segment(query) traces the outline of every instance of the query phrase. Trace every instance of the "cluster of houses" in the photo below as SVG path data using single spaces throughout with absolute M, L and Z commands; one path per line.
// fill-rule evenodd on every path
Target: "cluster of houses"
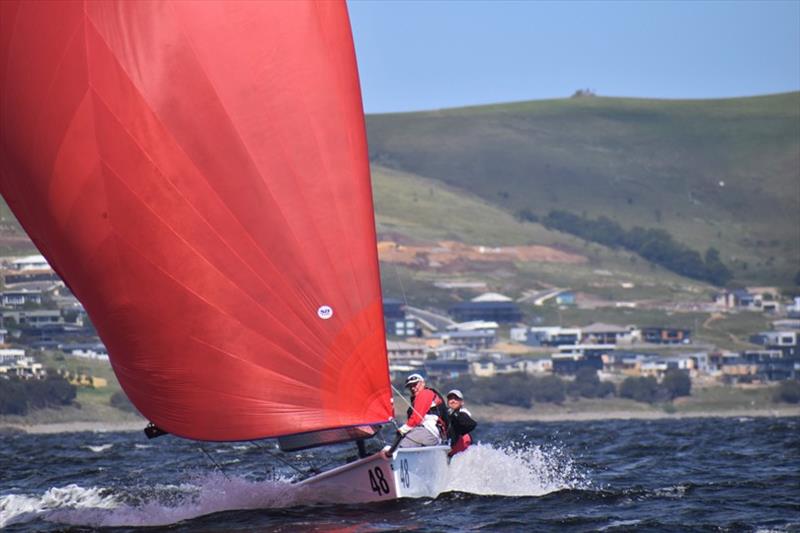
M 786 311 L 789 315 L 800 313 L 800 297 L 794 298 L 793 302 L 787 305 L 782 302 L 782 297 L 775 287 L 753 287 L 748 289 L 737 289 L 724 291 L 715 295 L 714 304 L 721 310 L 741 310 L 761 312 L 772 314 L 776 314 Z
M 663 376 L 670 368 L 685 370 L 693 376 L 732 382 L 757 380 L 766 381 L 798 377 L 800 370 L 798 339 L 800 335 L 800 297 L 787 306 L 773 289 L 759 289 L 726 291 L 716 296 L 713 305 L 724 310 L 755 310 L 780 314 L 787 317 L 773 322 L 775 329 L 754 334 L 749 340 L 759 349 L 737 352 L 694 349 L 691 329 L 659 326 L 620 325 L 597 323 L 580 327 L 521 325 L 524 315 L 520 307 L 521 300 L 538 306 L 550 300 L 557 305 L 575 305 L 576 294 L 569 289 L 552 289 L 529 294 L 517 301 L 497 293 L 486 293 L 451 307 L 446 315 L 413 308 L 398 300 L 384 299 L 384 317 L 389 340 L 387 345 L 393 378 L 416 371 L 441 379 L 468 375 L 484 377 L 513 373 L 572 375 L 585 366 L 596 369 L 604 379 L 617 380 L 629 376 Z M 42 378 L 45 370 L 26 354 L 39 350 L 60 351 L 66 356 L 108 360 L 108 353 L 90 323 L 82 306 L 53 271 L 41 255 L 8 260 L 3 269 L 2 318 L 0 325 L 0 377 Z M 675 355 L 662 355 L 667 350 Z
M 64 355 L 104 360 L 108 360 L 107 351 L 88 320 L 85 310 L 79 301 L 75 298 L 41 255 L 34 255 L 6 261 L 2 268 L 3 288 L 0 298 L 2 304 L 0 328 L 0 346 L 15 346 L 0 349 L 5 355 L 0 357 L 0 377 L 16 377 L 26 379 L 43 379 L 46 375 L 45 370 L 28 355 L 40 350 L 61 351 Z M 82 382 L 87 380 L 71 376 L 71 380 Z
M 669 369 L 684 370 L 693 377 L 730 383 L 790 379 L 800 377 L 800 353 L 798 349 L 800 317 L 774 321 L 775 330 L 761 332 L 749 338 L 759 349 L 737 352 L 693 349 L 691 329 L 660 326 L 626 326 L 598 323 L 580 327 L 542 326 L 519 326 L 512 299 L 491 293 L 450 309 L 447 317 L 441 317 L 438 324 L 427 314 L 404 311 L 408 308 L 396 300 L 387 300 L 384 307 L 387 329 L 395 338 L 387 343 L 392 379 L 411 372 L 422 372 L 434 379 L 447 379 L 461 376 L 488 377 L 512 373 L 573 375 L 585 367 L 596 369 L 604 380 L 619 381 L 629 376 L 652 376 L 661 379 Z M 511 343 L 500 343 L 498 337 L 502 322 L 509 333 Z

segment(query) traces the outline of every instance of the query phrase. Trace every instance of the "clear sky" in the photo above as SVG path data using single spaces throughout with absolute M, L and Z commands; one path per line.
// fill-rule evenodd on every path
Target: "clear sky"
M 711 98 L 754 95 L 800 90 L 800 0 L 768 1 L 618 1 L 418 1 L 348 0 L 359 66 L 365 111 L 369 113 L 431 109 L 488 103 L 566 97 L 579 88 L 590 88 L 599 95 L 656 98 Z

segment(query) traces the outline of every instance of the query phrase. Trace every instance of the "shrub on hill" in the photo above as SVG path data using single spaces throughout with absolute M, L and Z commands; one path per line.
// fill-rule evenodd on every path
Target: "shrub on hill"
M 689 396 L 691 393 L 691 379 L 688 373 L 684 371 L 676 369 L 669 369 L 666 373 L 662 382 L 661 386 L 664 390 L 670 399 L 672 399 L 683 396 Z
M 783 402 L 796 404 L 800 402 L 800 381 L 796 380 L 785 380 L 780 383 L 773 396 L 773 402 Z
M 26 414 L 28 409 L 27 398 L 24 383 L 17 380 L 6 380 L 0 379 L 0 414 L 22 415 Z
M 653 377 L 629 377 L 624 380 L 620 386 L 619 393 L 620 397 L 624 398 L 628 398 L 636 401 L 648 403 L 655 403 L 660 398 L 660 392 L 657 380 Z
M 533 378 L 533 397 L 535 401 L 542 403 L 552 403 L 561 404 L 565 399 L 566 388 L 562 379 L 554 375 L 537 378 Z
M 135 407 L 130 401 L 128 397 L 121 391 L 113 393 L 109 400 L 110 405 L 115 408 L 126 412 L 137 413 L 139 412 Z
M 677 397 L 691 395 L 691 379 L 687 372 L 676 369 L 669 369 L 660 384 L 655 377 L 627 377 L 620 386 L 619 393 L 620 397 L 632 399 L 639 402 L 652 403 L 672 400 Z
M 596 369 L 586 367 L 578 370 L 574 381 L 569 384 L 568 389 L 569 394 L 573 397 L 598 398 L 613 396 L 616 391 L 613 383 L 600 381 Z
M 76 388 L 60 376 L 49 376 L 43 380 L 32 380 L 0 379 L 0 414 L 26 415 L 29 410 L 68 405 L 76 398 Z
M 718 251 L 712 247 L 707 250 L 704 258 L 697 252 L 674 240 L 671 234 L 662 229 L 644 228 L 637 226 L 627 231 L 614 221 L 604 215 L 594 220 L 565 211 L 553 210 L 541 221 L 546 227 L 573 234 L 584 239 L 606 245 L 613 248 L 621 247 L 636 253 L 642 257 L 671 271 L 690 278 L 708 282 L 719 286 L 724 285 L 732 279 L 732 273 L 722 262 Z

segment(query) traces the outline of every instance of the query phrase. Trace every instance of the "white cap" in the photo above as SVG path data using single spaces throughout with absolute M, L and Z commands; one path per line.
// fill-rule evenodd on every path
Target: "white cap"
M 411 385 L 413 385 L 421 381 L 424 381 L 424 378 L 419 374 L 415 373 L 410 375 L 406 378 L 405 386 L 407 387 Z
M 452 395 L 463 401 L 463 395 L 461 391 L 457 389 L 453 389 L 448 392 L 446 396 L 448 397 Z

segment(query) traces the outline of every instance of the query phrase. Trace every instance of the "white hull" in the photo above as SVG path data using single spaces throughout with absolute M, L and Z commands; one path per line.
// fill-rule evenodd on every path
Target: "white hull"
M 335 501 L 343 503 L 357 503 L 390 500 L 407 497 L 414 498 L 425 497 L 434 498 L 446 489 L 448 482 L 448 446 L 397 449 L 390 460 L 381 452 L 307 479 L 297 484 L 305 490 L 312 490 L 326 501 Z

